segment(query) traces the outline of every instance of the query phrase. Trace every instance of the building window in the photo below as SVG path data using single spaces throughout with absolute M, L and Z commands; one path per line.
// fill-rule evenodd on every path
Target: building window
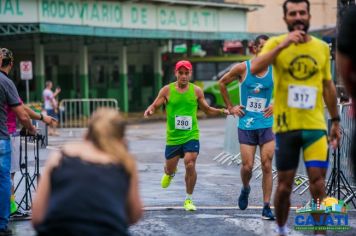
M 217 70 L 216 65 L 214 62 L 210 63 L 211 62 L 207 63 L 203 62 L 205 63 L 195 63 L 195 67 L 193 71 L 195 71 L 194 74 L 193 80 L 201 81 L 206 80 L 211 80 L 213 76 L 214 76 L 217 74 Z
M 119 83 L 119 67 L 118 65 L 114 65 L 112 68 L 111 73 L 111 75 L 110 82 L 111 80 L 114 85 L 118 85 Z
M 97 84 L 103 84 L 105 81 L 105 67 L 102 65 L 97 65 L 95 68 L 95 78 L 94 78 Z

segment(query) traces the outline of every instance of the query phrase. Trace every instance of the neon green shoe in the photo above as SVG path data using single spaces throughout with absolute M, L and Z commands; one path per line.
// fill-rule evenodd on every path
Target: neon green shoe
M 177 172 L 177 167 L 175 171 L 172 175 L 169 175 L 165 173 L 163 175 L 161 180 L 161 184 L 162 188 L 166 188 L 170 185 L 171 181 L 174 177 L 176 172 Z
M 196 211 L 196 207 L 191 199 L 186 199 L 184 203 L 184 207 L 186 211 Z
M 12 200 L 11 198 L 10 205 L 10 214 L 15 213 L 17 210 L 17 205 L 15 201 L 16 200 Z

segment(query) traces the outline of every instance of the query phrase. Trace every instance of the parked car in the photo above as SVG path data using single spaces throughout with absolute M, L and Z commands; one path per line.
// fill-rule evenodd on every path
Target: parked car
M 227 72 L 229 72 L 232 67 L 238 63 L 232 63 L 224 69 L 220 71 L 217 75 L 213 76 L 210 80 L 203 81 L 203 86 L 202 86 L 207 103 L 211 106 L 218 107 L 225 107 L 225 104 L 221 95 L 219 87 L 218 82 Z M 236 105 L 239 104 L 240 97 L 239 96 L 239 84 L 237 80 L 234 80 L 234 81 L 230 83 L 227 87 L 227 88 L 232 104 Z

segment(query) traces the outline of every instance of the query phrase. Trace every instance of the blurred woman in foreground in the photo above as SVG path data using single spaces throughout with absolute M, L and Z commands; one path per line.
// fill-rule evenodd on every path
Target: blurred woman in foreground
M 139 196 L 137 172 L 134 159 L 128 151 L 125 142 L 125 123 L 117 110 L 103 108 L 97 110 L 92 116 L 85 139 L 79 143 L 66 144 L 61 150 L 53 154 L 46 164 L 44 171 L 41 176 L 36 196 L 32 208 L 32 223 L 39 235 L 128 235 L 128 226 L 138 221 L 142 215 L 142 204 Z

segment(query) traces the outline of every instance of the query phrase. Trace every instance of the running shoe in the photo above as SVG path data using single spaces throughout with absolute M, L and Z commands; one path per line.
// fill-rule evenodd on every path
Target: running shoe
M 30 214 L 28 213 L 22 212 L 19 210 L 18 210 L 15 212 L 10 214 L 10 221 L 23 220 L 27 220 L 31 218 Z
M 270 206 L 266 205 L 268 206 L 264 206 L 262 213 L 262 219 L 267 220 L 275 220 L 275 218 L 274 214 L 273 214 L 271 209 Z
M 247 188 L 243 187 L 241 191 L 240 195 L 238 199 L 238 205 L 241 210 L 245 210 L 247 208 L 248 204 L 248 199 L 251 188 L 249 187 Z
M 186 211 L 196 211 L 196 207 L 191 199 L 186 199 L 184 203 L 184 207 Z
M 167 175 L 169 174 L 164 173 L 161 180 L 161 184 L 162 188 L 166 188 L 170 185 L 171 181 L 174 177 L 176 172 L 177 172 L 177 167 L 176 169 L 172 175 Z
M 16 200 L 11 200 L 10 203 L 10 213 L 12 214 L 16 212 L 17 210 L 17 205 L 15 201 Z
M 279 229 L 278 224 L 275 229 L 275 232 L 277 235 L 284 236 L 288 235 L 290 232 L 290 231 L 286 226 L 282 228 L 280 228 Z
M 7 228 L 1 229 L 0 230 L 0 236 L 9 236 L 13 235 L 12 230 L 10 230 L 10 229 L 6 227 Z

